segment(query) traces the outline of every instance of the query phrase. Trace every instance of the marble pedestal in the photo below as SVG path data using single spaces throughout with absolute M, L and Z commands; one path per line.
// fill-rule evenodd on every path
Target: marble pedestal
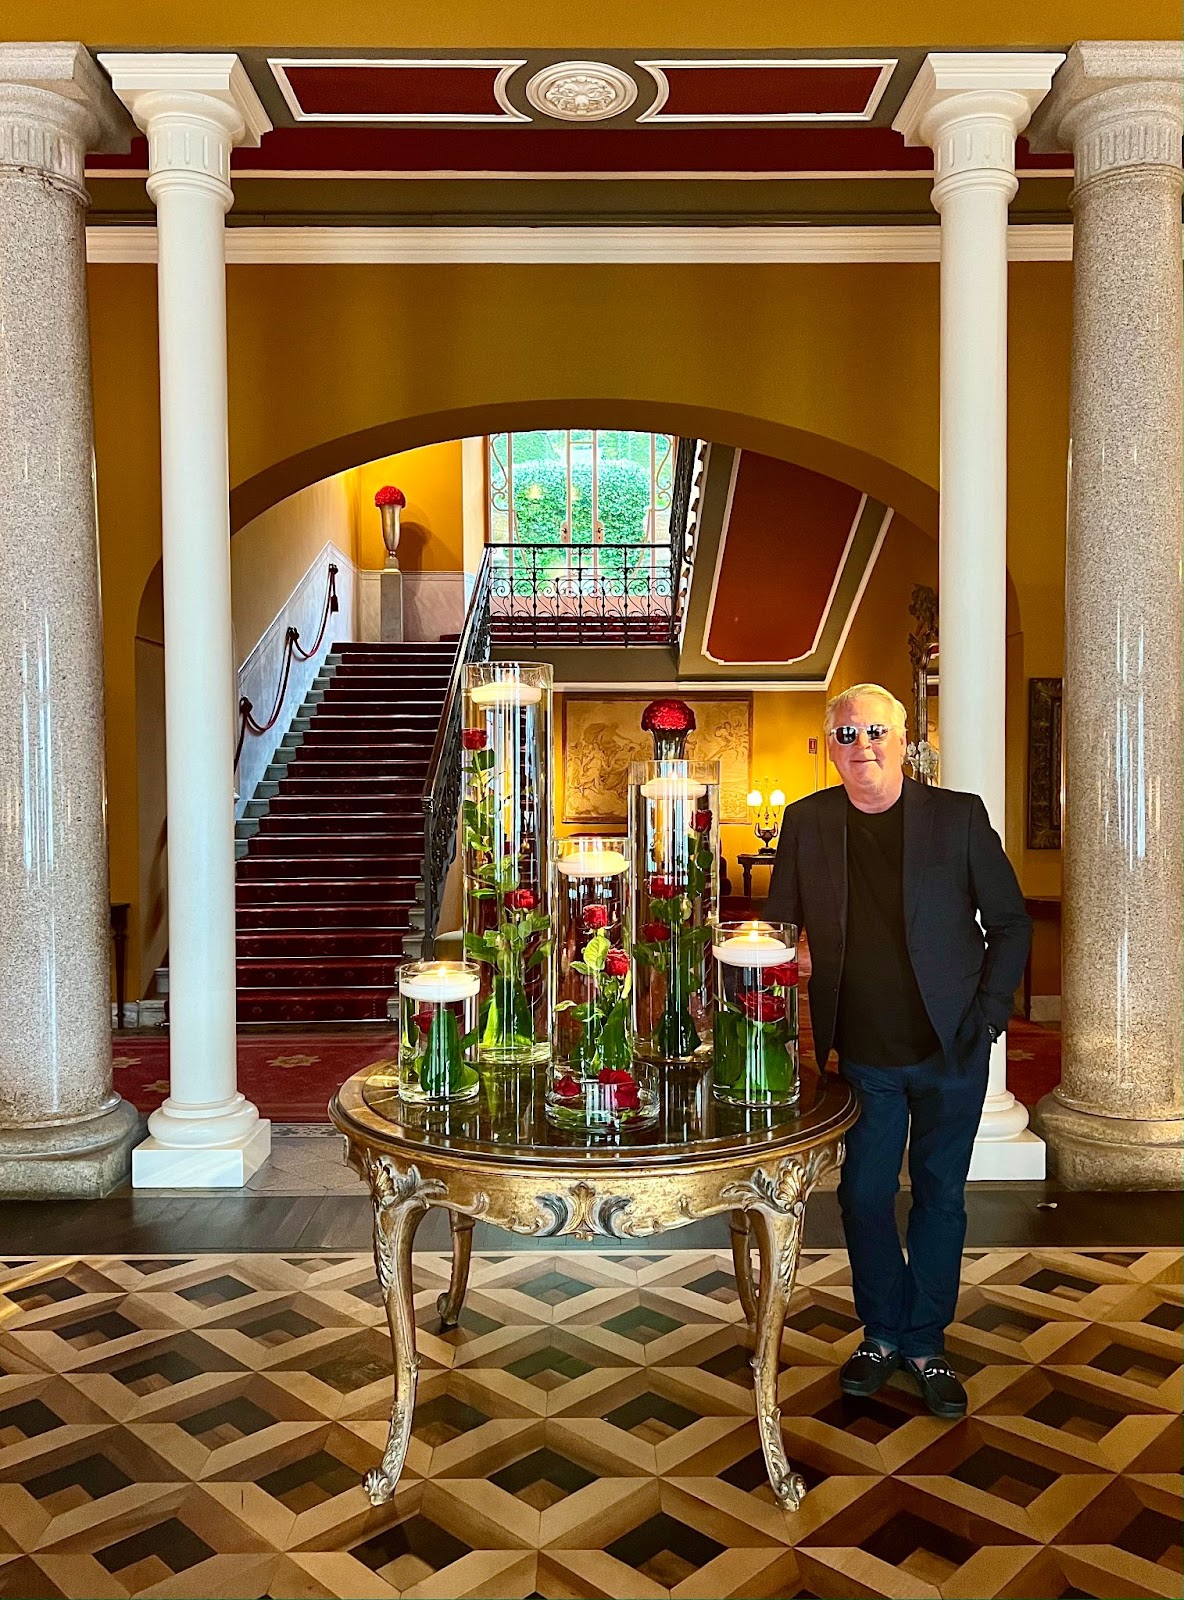
M 404 637 L 403 575 L 399 567 L 384 568 L 380 576 L 380 642 L 402 642 Z

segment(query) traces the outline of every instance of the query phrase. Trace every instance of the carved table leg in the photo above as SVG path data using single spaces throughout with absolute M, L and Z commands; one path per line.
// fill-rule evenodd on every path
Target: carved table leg
M 450 1284 L 447 1292 L 438 1296 L 437 1307 L 443 1326 L 449 1328 L 456 1326 L 463 1308 L 469 1273 L 474 1217 L 450 1210 L 449 1217 L 451 1231 L 452 1255 Z
M 392 1342 L 394 1391 L 388 1440 L 379 1467 L 365 1473 L 362 1484 L 374 1506 L 382 1505 L 392 1498 L 406 1458 L 412 1427 L 419 1360 L 417 1353 L 412 1280 L 412 1250 L 415 1232 L 434 1195 L 443 1191 L 442 1183 L 423 1183 L 414 1166 L 404 1175 L 388 1161 L 378 1157 L 369 1161 L 369 1175 L 375 1211 L 374 1250 L 378 1281 L 383 1292 Z
M 785 1508 L 797 1510 L 806 1491 L 805 1480 L 789 1466 L 785 1453 L 777 1395 L 781 1341 L 789 1298 L 792 1292 L 801 1235 L 801 1210 L 774 1210 L 764 1206 L 754 1206 L 748 1211 L 760 1254 L 760 1282 L 755 1353 L 753 1359 L 757 1420 L 769 1479 L 778 1502 Z
M 736 1285 L 741 1305 L 750 1329 L 755 1325 L 757 1314 L 757 1300 L 752 1277 L 750 1224 L 747 1213 L 739 1208 L 730 1214 L 731 1241 Z

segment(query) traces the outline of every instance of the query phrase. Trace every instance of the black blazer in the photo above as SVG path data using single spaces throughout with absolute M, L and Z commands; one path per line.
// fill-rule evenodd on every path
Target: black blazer
M 980 796 L 921 785 L 906 777 L 903 790 L 903 893 L 908 950 L 925 1007 L 950 1065 L 963 1066 L 989 1049 L 989 1026 L 1002 1032 L 1011 1013 L 1013 994 L 1022 977 L 1031 938 L 1031 924 L 1016 877 Z M 765 914 L 769 919 L 799 924 L 808 935 L 812 966 L 809 995 L 817 1061 L 824 1068 L 834 1040 L 847 917 L 846 791 L 838 785 L 807 796 L 785 809 Z

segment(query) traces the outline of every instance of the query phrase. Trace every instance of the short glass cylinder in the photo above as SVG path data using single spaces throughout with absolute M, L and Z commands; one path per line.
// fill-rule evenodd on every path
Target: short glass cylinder
M 718 913 L 718 833 L 719 763 L 676 760 L 631 763 L 629 774 L 629 842 L 632 865 L 630 927 L 634 972 L 632 1015 L 635 1054 L 647 1059 L 669 1062 L 689 1062 L 709 1055 L 715 967 L 709 956 L 711 927 Z
M 442 1103 L 470 1100 L 479 1095 L 480 1081 L 473 1061 L 481 980 L 479 967 L 469 962 L 443 961 L 418 961 L 401 964 L 398 973 L 400 1005 L 399 1096 L 411 1103 Z
M 551 923 L 547 905 L 551 834 L 551 666 L 489 661 L 466 667 L 462 737 L 463 783 L 460 840 L 463 863 L 464 954 L 481 968 L 481 997 L 477 1047 L 482 1062 L 513 1064 L 546 1059 L 550 1049 Z
M 640 1075 L 634 1070 L 629 1035 L 629 1002 L 632 984 L 632 964 L 625 950 L 623 936 L 628 859 L 621 839 L 584 837 L 556 841 L 553 880 L 555 995 L 551 1068 L 547 1096 L 547 1117 L 558 1126 L 593 1132 L 652 1120 L 657 1114 L 657 1099 L 648 1069 Z
M 713 1092 L 716 1098 L 745 1106 L 793 1105 L 799 1098 L 797 929 L 795 925 L 755 921 L 721 922 L 714 928 L 712 953 L 717 976 L 717 1000 L 713 1034 Z

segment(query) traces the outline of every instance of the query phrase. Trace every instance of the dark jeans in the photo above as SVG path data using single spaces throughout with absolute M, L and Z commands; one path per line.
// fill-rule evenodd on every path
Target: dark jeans
M 898 1349 L 908 1359 L 943 1353 L 945 1329 L 954 1317 L 966 1223 L 964 1187 L 986 1092 L 986 1056 L 984 1051 L 963 1071 L 948 1070 L 940 1054 L 906 1067 L 873 1067 L 840 1061 L 839 1072 L 859 1093 L 862 1113 L 848 1134 L 838 1196 L 852 1271 L 855 1305 L 868 1337 Z M 902 1251 L 893 1209 L 906 1140 L 908 1144 L 911 1205 L 907 1227 L 907 1261 Z

